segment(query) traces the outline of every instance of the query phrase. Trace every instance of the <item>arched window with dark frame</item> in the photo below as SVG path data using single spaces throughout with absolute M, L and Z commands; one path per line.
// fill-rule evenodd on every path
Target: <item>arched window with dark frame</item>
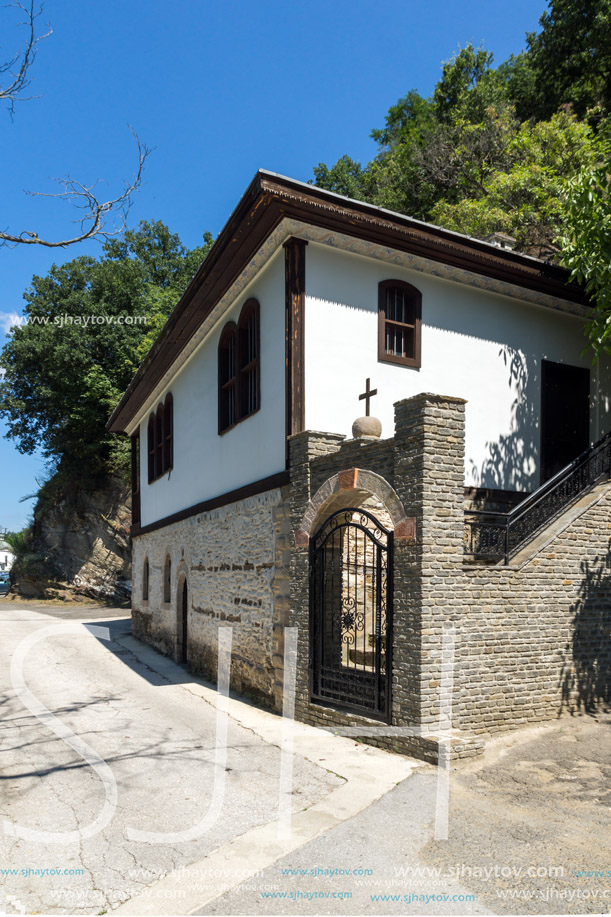
M 378 284 L 378 359 L 383 362 L 389 362 L 419 368 L 421 364 L 421 320 L 422 298 L 421 292 L 410 284 L 399 280 L 385 280 Z
M 148 601 L 149 597 L 149 562 L 148 557 L 145 557 L 143 568 L 142 593 L 142 601 Z
M 220 338 L 218 352 L 218 368 L 219 404 L 218 433 L 222 433 L 234 426 L 238 420 L 238 407 L 239 403 L 238 394 L 238 328 L 234 322 L 230 322 L 224 328 Z
M 162 476 L 163 472 L 163 405 L 159 404 L 157 408 L 155 422 L 155 478 Z
M 255 299 L 249 299 L 242 309 L 238 324 L 239 382 L 240 406 L 240 420 L 256 412 L 259 408 L 260 403 L 259 340 L 259 302 Z
M 132 524 L 136 525 L 140 524 L 141 518 L 141 499 L 140 501 L 141 485 L 140 454 L 140 434 L 139 430 L 131 436 L 131 474 L 132 514 Z
M 169 392 L 163 403 L 159 403 L 155 412 L 149 416 L 147 436 L 148 460 L 148 480 L 149 484 L 165 474 L 173 468 L 173 396 Z
M 218 351 L 219 395 L 219 418 L 218 433 L 222 434 L 260 409 L 260 308 L 257 299 L 251 298 L 243 305 L 237 325 L 233 321 L 226 324 L 221 334 Z

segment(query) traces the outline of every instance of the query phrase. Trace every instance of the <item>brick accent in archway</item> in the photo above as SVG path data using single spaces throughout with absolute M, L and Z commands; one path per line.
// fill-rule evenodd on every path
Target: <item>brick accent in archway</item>
M 322 520 L 326 509 L 332 504 L 337 509 L 344 502 L 348 505 L 357 504 L 371 495 L 380 500 L 387 510 L 391 519 L 396 540 L 412 542 L 416 539 L 416 519 L 406 515 L 403 505 L 392 486 L 381 475 L 366 469 L 353 467 L 341 470 L 327 479 L 310 500 L 299 526 L 294 533 L 296 547 L 306 546 L 318 522 Z

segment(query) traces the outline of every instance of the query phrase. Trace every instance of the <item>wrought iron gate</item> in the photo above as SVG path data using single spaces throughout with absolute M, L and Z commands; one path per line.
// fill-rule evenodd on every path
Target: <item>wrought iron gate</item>
M 355 710 L 370 717 L 388 720 L 390 715 L 392 624 L 392 581 L 393 533 L 384 528 L 368 511 L 348 508 L 336 512 L 327 519 L 310 541 L 310 671 L 312 700 L 339 709 Z

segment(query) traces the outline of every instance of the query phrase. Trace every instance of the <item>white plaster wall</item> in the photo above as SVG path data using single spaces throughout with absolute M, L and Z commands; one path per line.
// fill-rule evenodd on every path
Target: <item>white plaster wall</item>
M 539 482 L 539 439 L 540 367 L 542 358 L 590 368 L 592 362 L 582 355 L 585 343 L 581 319 L 454 282 L 310 242 L 307 249 L 305 338 L 306 354 L 306 428 L 350 435 L 353 420 L 364 413 L 364 403 L 358 400 L 368 376 L 379 394 L 373 399 L 371 412 L 383 422 L 383 438 L 394 435 L 393 402 L 424 391 L 466 398 L 466 485 L 523 490 L 536 488 Z M 415 369 L 377 361 L 377 285 L 381 280 L 393 278 L 409 281 L 422 291 L 422 368 Z M 609 360 L 591 370 L 592 397 L 591 434 L 593 441 L 611 426 L 609 395 L 611 388 Z
M 141 525 L 146 525 L 176 512 L 284 470 L 285 464 L 285 326 L 284 254 L 281 247 L 265 268 L 247 287 L 164 391 L 160 401 L 171 390 L 174 406 L 174 466 L 171 472 L 149 485 L 147 474 L 147 415 L 140 420 L 141 495 Z M 260 302 L 261 368 L 261 409 L 222 436 L 218 436 L 218 374 L 217 351 L 220 334 L 227 321 L 237 321 L 243 305 L 249 297 L 256 297 Z
M 0 547 L 0 572 L 9 572 L 13 566 L 14 560 L 14 554 L 10 551 L 4 547 Z

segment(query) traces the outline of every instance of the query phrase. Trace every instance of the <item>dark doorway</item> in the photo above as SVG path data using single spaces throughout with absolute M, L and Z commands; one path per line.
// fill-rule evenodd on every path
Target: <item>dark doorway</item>
M 590 445 L 589 427 L 590 371 L 583 368 L 542 360 L 541 418 L 541 483 L 545 482 L 567 465 Z
M 188 660 L 188 585 L 185 577 L 180 594 L 180 611 L 181 635 L 180 658 L 180 663 L 186 663 Z
M 311 540 L 310 551 L 311 677 L 311 696 L 316 703 L 356 711 L 388 721 L 390 714 L 392 623 L 392 579 L 393 533 L 387 530 L 367 511 L 349 508 L 340 510 L 329 517 Z

